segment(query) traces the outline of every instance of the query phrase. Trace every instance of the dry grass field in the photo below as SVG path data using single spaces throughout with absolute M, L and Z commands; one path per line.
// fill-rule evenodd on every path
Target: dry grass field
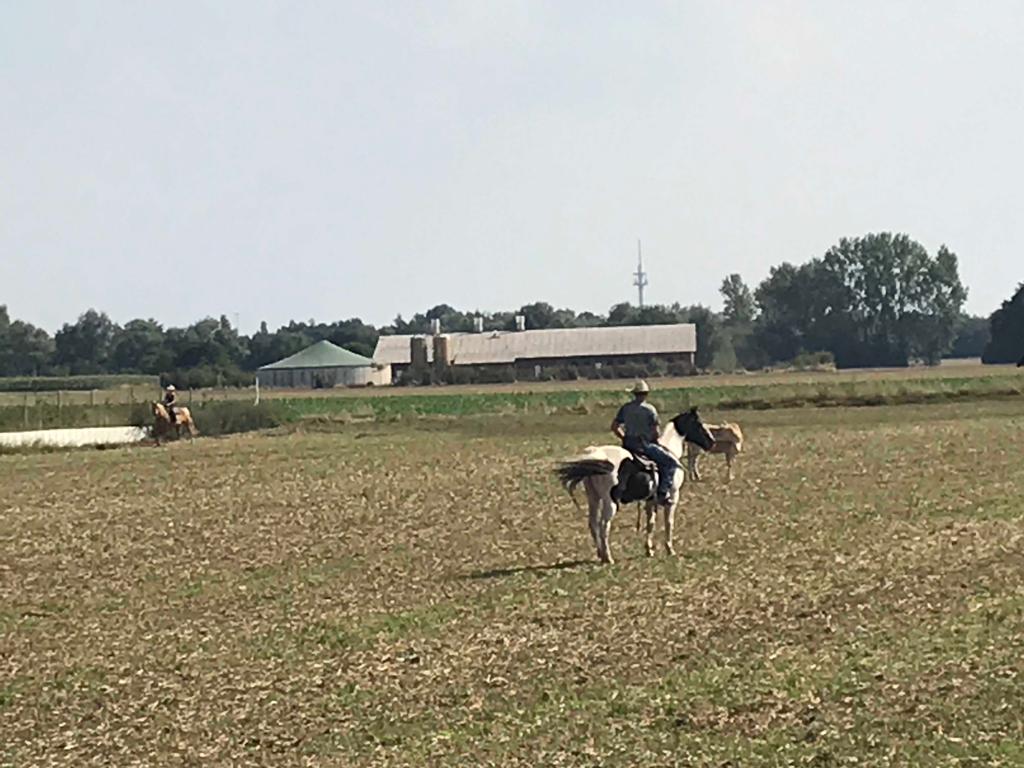
M 890 407 L 798 409 L 704 414 L 741 421 L 748 440 L 731 486 L 718 456 L 705 459 L 703 483 L 686 486 L 676 532 L 677 557 L 645 559 L 632 508 L 619 515 L 613 533 L 616 566 L 597 566 L 584 519 L 550 477 L 551 462 L 605 436 L 607 415 L 518 415 L 321 427 L 338 431 L 246 435 L 149 448 L 0 456 L 0 765 L 723 766 L 790 765 L 1012 766 L 1024 762 L 1024 401 L 1000 401 Z

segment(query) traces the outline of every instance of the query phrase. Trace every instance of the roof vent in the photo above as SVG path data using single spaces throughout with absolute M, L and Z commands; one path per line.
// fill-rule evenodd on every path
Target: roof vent
M 435 318 L 430 320 L 430 331 L 431 335 L 435 336 L 440 335 L 441 331 L 441 322 L 439 318 Z
M 516 315 L 515 318 L 515 327 L 516 331 L 526 331 L 526 317 L 523 315 Z
M 473 328 L 475 333 L 482 333 L 484 329 L 484 319 L 480 316 L 476 316 L 473 320 Z

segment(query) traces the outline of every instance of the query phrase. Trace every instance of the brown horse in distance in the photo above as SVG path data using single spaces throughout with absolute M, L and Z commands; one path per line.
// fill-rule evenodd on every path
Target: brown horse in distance
M 199 434 L 189 408 L 182 406 L 175 408 L 176 420 L 172 422 L 167 408 L 163 403 L 153 402 L 152 409 L 155 419 L 153 434 L 155 441 L 159 446 L 161 437 L 167 434 L 173 429 L 180 439 L 182 427 L 186 427 L 192 440 Z

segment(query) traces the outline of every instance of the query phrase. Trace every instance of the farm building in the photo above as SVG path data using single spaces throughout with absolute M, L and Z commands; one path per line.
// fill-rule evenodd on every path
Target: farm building
M 260 387 L 309 388 L 329 388 L 343 386 L 387 385 L 391 383 L 391 367 L 378 365 L 371 360 L 324 340 L 282 360 L 263 366 L 257 370 L 257 379 Z
M 466 379 L 487 380 L 532 380 L 550 378 L 570 370 L 577 375 L 601 375 L 602 369 L 624 369 L 629 366 L 657 368 L 674 373 L 693 373 L 696 348 L 696 326 L 691 324 L 552 329 L 442 334 L 438 331 L 430 336 L 393 335 L 380 337 L 374 355 L 375 363 L 390 367 L 393 380 L 412 377 L 422 381 L 427 370 L 436 378 L 441 374 L 463 371 Z

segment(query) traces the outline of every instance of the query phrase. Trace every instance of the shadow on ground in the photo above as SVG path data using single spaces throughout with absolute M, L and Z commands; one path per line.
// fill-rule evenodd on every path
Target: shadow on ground
M 464 576 L 465 579 L 489 579 L 506 577 L 524 573 L 540 573 L 573 569 L 585 566 L 597 564 L 595 560 L 579 560 L 565 561 L 552 564 L 540 565 L 532 565 L 476 571 Z

